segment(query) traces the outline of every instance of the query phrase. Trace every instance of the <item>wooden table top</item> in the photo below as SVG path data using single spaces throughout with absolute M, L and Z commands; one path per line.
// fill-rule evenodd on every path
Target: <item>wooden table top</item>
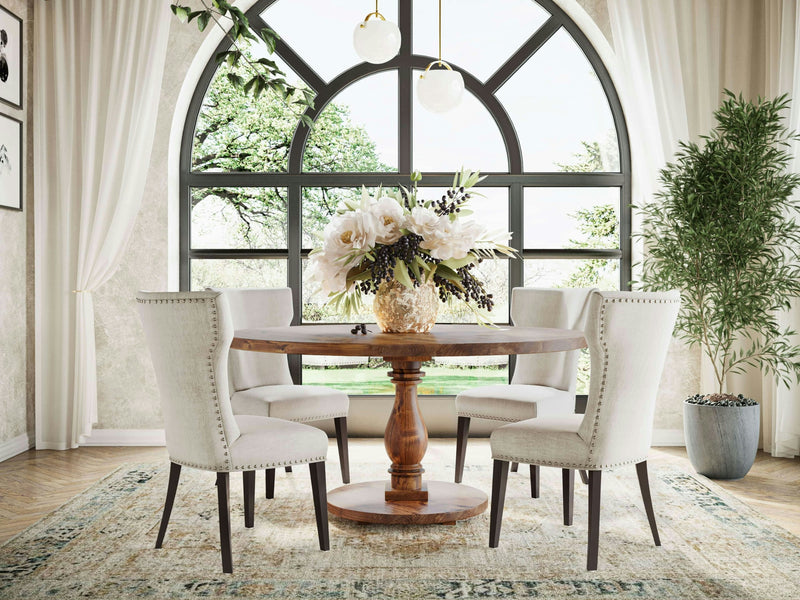
M 587 347 L 583 332 L 574 330 L 528 327 L 489 327 L 474 325 L 458 325 L 436 324 L 429 333 L 381 333 L 376 324 L 368 325 L 372 332 L 366 335 L 349 333 L 353 325 L 336 324 L 332 325 L 310 325 L 236 330 L 231 348 L 243 350 L 279 353 L 352 356 L 413 357 L 524 354 L 573 350 Z

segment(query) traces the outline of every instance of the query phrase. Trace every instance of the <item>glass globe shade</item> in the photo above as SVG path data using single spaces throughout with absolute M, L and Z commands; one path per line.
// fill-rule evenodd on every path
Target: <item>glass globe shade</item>
M 401 42 L 401 35 L 398 26 L 394 23 L 376 18 L 358 24 L 353 33 L 353 44 L 356 52 L 361 59 L 367 62 L 375 64 L 385 63 L 397 55 Z
M 420 78 L 417 84 L 417 92 L 418 98 L 423 107 L 434 113 L 440 113 L 448 111 L 458 105 L 463 94 L 464 88 L 463 78 L 460 72 L 447 69 L 429 69 Z

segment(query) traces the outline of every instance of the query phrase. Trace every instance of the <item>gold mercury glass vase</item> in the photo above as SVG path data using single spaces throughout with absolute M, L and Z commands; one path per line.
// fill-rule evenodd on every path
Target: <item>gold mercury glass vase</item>
M 389 333 L 404 333 L 408 332 L 421 333 L 428 332 L 433 326 L 436 320 L 439 306 L 439 300 L 436 288 L 432 281 L 410 289 L 395 280 L 381 283 L 375 296 L 373 306 L 376 321 L 382 332 Z

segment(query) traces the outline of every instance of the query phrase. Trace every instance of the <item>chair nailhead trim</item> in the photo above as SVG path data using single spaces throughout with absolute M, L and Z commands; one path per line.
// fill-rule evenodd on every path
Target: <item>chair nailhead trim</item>
M 333 418 L 337 418 L 346 417 L 349 415 L 345 412 L 346 413 L 333 413 L 325 415 L 308 417 L 287 419 L 293 422 L 309 422 L 326 419 Z M 237 413 L 240 415 L 243 413 Z
M 600 465 L 583 463 L 568 463 L 561 461 L 547 461 L 537 459 L 535 462 L 531 463 L 529 457 L 521 457 L 501 455 L 492 455 L 493 460 L 502 460 L 512 462 L 517 462 L 523 464 L 533 464 L 537 465 L 564 468 L 596 470 L 606 469 L 638 463 L 648 459 L 646 457 L 638 459 Z
M 519 419 L 480 414 L 475 413 L 463 412 L 457 412 L 458 416 L 474 418 L 480 418 L 505 422 L 514 423 L 518 422 L 525 419 Z
M 642 303 L 675 304 L 681 300 L 628 297 L 621 298 L 617 297 L 605 297 L 600 310 L 599 325 L 599 335 L 603 356 L 603 365 L 600 388 L 598 393 L 592 429 L 592 434 L 589 443 L 589 457 L 591 460 L 596 448 L 596 442 L 599 430 L 600 410 L 603 403 L 605 394 L 609 355 L 607 342 L 605 340 L 606 310 L 608 303 Z M 630 464 L 630 460 L 620 464 Z
M 284 461 L 254 465 L 231 466 L 228 471 L 233 472 L 280 467 L 294 465 L 301 465 L 316 462 L 322 462 L 326 461 L 327 456 L 320 456 L 303 460 L 289 461 Z M 226 471 L 220 471 L 218 466 L 195 463 L 180 460 L 170 457 L 170 461 L 187 467 L 210 471 L 221 472 Z
M 218 429 L 225 466 L 224 470 L 233 471 L 229 451 L 229 446 L 222 418 L 214 366 L 214 353 L 219 343 L 219 323 L 217 317 L 217 296 L 212 297 L 190 298 L 150 299 L 137 298 L 137 303 L 156 304 L 202 304 L 207 305 L 212 328 L 212 341 L 207 356 L 207 367 L 209 371 L 208 381 L 210 382 L 210 389 L 213 398 L 214 410 L 217 415 Z M 219 470 L 218 466 L 210 466 L 178 461 L 174 461 L 190 467 L 215 471 Z

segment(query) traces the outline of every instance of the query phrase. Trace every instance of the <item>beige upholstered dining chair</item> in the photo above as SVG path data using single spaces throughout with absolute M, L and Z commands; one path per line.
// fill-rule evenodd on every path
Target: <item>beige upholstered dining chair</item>
M 329 550 L 325 470 L 328 441 L 326 434 L 319 429 L 290 421 L 262 416 L 233 415 L 228 390 L 228 354 L 234 331 L 226 298 L 220 292 L 206 292 L 138 293 L 137 302 L 159 387 L 170 465 L 169 483 L 156 548 L 162 547 L 179 480 L 182 466 L 216 472 L 222 563 L 224 573 L 232 572 L 229 505 L 229 473 L 242 471 L 244 483 L 245 527 L 254 525 L 254 486 L 256 469 L 272 469 L 289 465 L 309 463 L 320 549 Z
M 294 385 L 289 371 L 287 355 L 235 350 L 230 351 L 229 366 L 231 389 L 231 403 L 235 415 L 254 415 L 274 417 L 297 422 L 310 422 L 333 419 L 334 423 L 343 483 L 350 483 L 347 423 L 350 397 L 344 392 L 322 386 Z M 234 329 L 248 329 L 268 327 L 290 326 L 293 316 L 292 293 L 289 288 L 265 289 L 231 289 L 218 290 L 226 295 L 230 306 Z M 266 498 L 272 498 L 274 494 L 275 469 L 266 469 Z
M 498 547 L 509 461 L 561 467 L 563 476 L 565 524 L 571 526 L 574 469 L 587 469 L 589 473 L 588 538 L 587 569 L 596 570 L 598 559 L 601 474 L 604 469 L 635 463 L 646 512 L 655 544 L 660 545 L 650 494 L 646 461 L 650 447 L 656 395 L 680 302 L 679 293 L 594 292 L 590 297 L 589 314 L 585 331 L 591 357 L 591 374 L 588 404 L 584 415 L 543 416 L 499 427 L 491 434 L 491 446 L 494 465 L 490 527 L 490 547 Z
M 570 414 L 575 413 L 575 393 L 579 350 L 565 352 L 519 355 L 511 383 L 483 386 L 466 390 L 457 395 L 455 402 L 458 417 L 455 480 L 456 484 L 462 482 L 467 442 L 471 418 L 481 418 L 504 422 L 515 422 L 543 415 Z M 592 289 L 513 288 L 511 302 L 511 319 L 514 326 L 548 327 L 582 330 L 586 319 L 588 299 Z M 539 498 L 539 465 L 530 465 L 531 497 Z M 512 468 L 516 471 L 516 462 Z

